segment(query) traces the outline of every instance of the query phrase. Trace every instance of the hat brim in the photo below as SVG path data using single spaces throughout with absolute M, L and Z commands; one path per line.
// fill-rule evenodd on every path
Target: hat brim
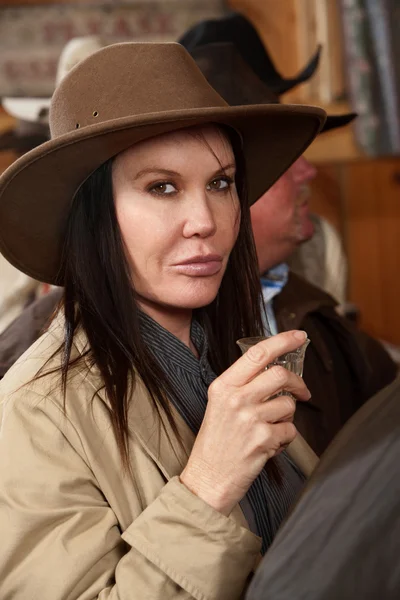
M 320 133 L 324 133 L 331 130 L 342 127 L 348 124 L 354 120 L 358 116 L 357 113 L 348 113 L 340 115 L 328 115 L 324 125 Z
M 191 109 L 126 117 L 75 130 L 45 143 L 23 156 L 10 166 L 0 179 L 0 251 L 15 266 L 35 279 L 57 285 L 63 285 L 63 273 L 59 270 L 66 224 L 72 200 L 80 186 L 101 164 L 139 141 L 164 133 L 192 126 L 213 123 L 230 126 L 242 134 L 250 201 L 256 201 L 287 169 L 304 151 L 319 132 L 325 121 L 325 113 L 321 108 L 284 105 L 255 105 L 250 106 Z
M 20 98 L 4 97 L 1 102 L 3 107 L 6 111 L 9 114 L 13 117 L 18 119 L 30 122 L 36 122 L 40 120 L 41 112 L 44 111 L 49 111 L 51 102 L 51 98 Z

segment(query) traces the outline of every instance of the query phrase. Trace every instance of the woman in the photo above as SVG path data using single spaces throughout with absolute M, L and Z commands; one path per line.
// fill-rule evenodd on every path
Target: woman
M 56 89 L 51 108 L 52 140 L 19 160 L 0 179 L 0 249 L 12 263 L 38 279 L 65 286 L 63 311 L 45 335 L 10 370 L 1 382 L 2 414 L 0 441 L 0 524 L 3 540 L 0 555 L 0 598 L 55 600 L 191 598 L 238 599 L 258 559 L 262 543 L 265 550 L 303 482 L 301 474 L 281 451 L 294 437 L 294 401 L 285 396 L 263 403 L 283 387 L 303 402 L 310 396 L 301 379 L 284 370 L 263 370 L 273 358 L 302 344 L 304 332 L 289 332 L 262 343 L 237 360 L 236 338 L 261 332 L 258 280 L 244 183 L 246 178 L 251 198 L 257 198 L 299 155 L 321 127 L 325 113 L 319 109 L 263 106 L 230 108 L 206 82 L 185 50 L 177 44 L 120 44 L 103 49 L 77 66 Z M 271 156 L 269 171 L 256 168 L 267 152 Z

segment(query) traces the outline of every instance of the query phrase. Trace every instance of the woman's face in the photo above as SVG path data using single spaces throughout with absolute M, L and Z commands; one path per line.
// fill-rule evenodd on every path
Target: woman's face
M 217 127 L 208 126 L 169 133 L 138 143 L 116 157 L 113 166 L 113 191 L 117 217 L 129 258 L 134 286 L 142 308 L 193 309 L 208 305 L 216 296 L 238 233 L 240 217 L 240 207 L 234 181 L 235 173 L 235 159 L 229 141 Z

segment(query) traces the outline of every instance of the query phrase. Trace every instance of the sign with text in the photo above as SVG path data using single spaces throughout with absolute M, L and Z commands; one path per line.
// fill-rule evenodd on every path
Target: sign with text
M 204 19 L 215 18 L 223 15 L 225 11 L 223 0 L 172 0 L 161 2 L 143 1 L 120 4 L 116 7 L 109 4 L 94 5 L 90 4 L 4 7 L 0 9 L 0 96 L 50 96 L 53 91 L 58 59 L 65 44 L 72 38 L 90 35 L 99 35 L 106 44 L 125 41 L 175 41 L 187 28 Z

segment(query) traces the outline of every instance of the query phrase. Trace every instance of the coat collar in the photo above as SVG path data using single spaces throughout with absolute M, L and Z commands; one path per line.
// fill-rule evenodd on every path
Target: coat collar
M 323 307 L 335 308 L 338 304 L 331 296 L 302 278 L 289 271 L 289 277 L 287 283 L 278 296 L 274 297 L 274 309 L 276 317 L 280 330 L 300 329 L 303 320 L 307 314 L 319 310 Z

